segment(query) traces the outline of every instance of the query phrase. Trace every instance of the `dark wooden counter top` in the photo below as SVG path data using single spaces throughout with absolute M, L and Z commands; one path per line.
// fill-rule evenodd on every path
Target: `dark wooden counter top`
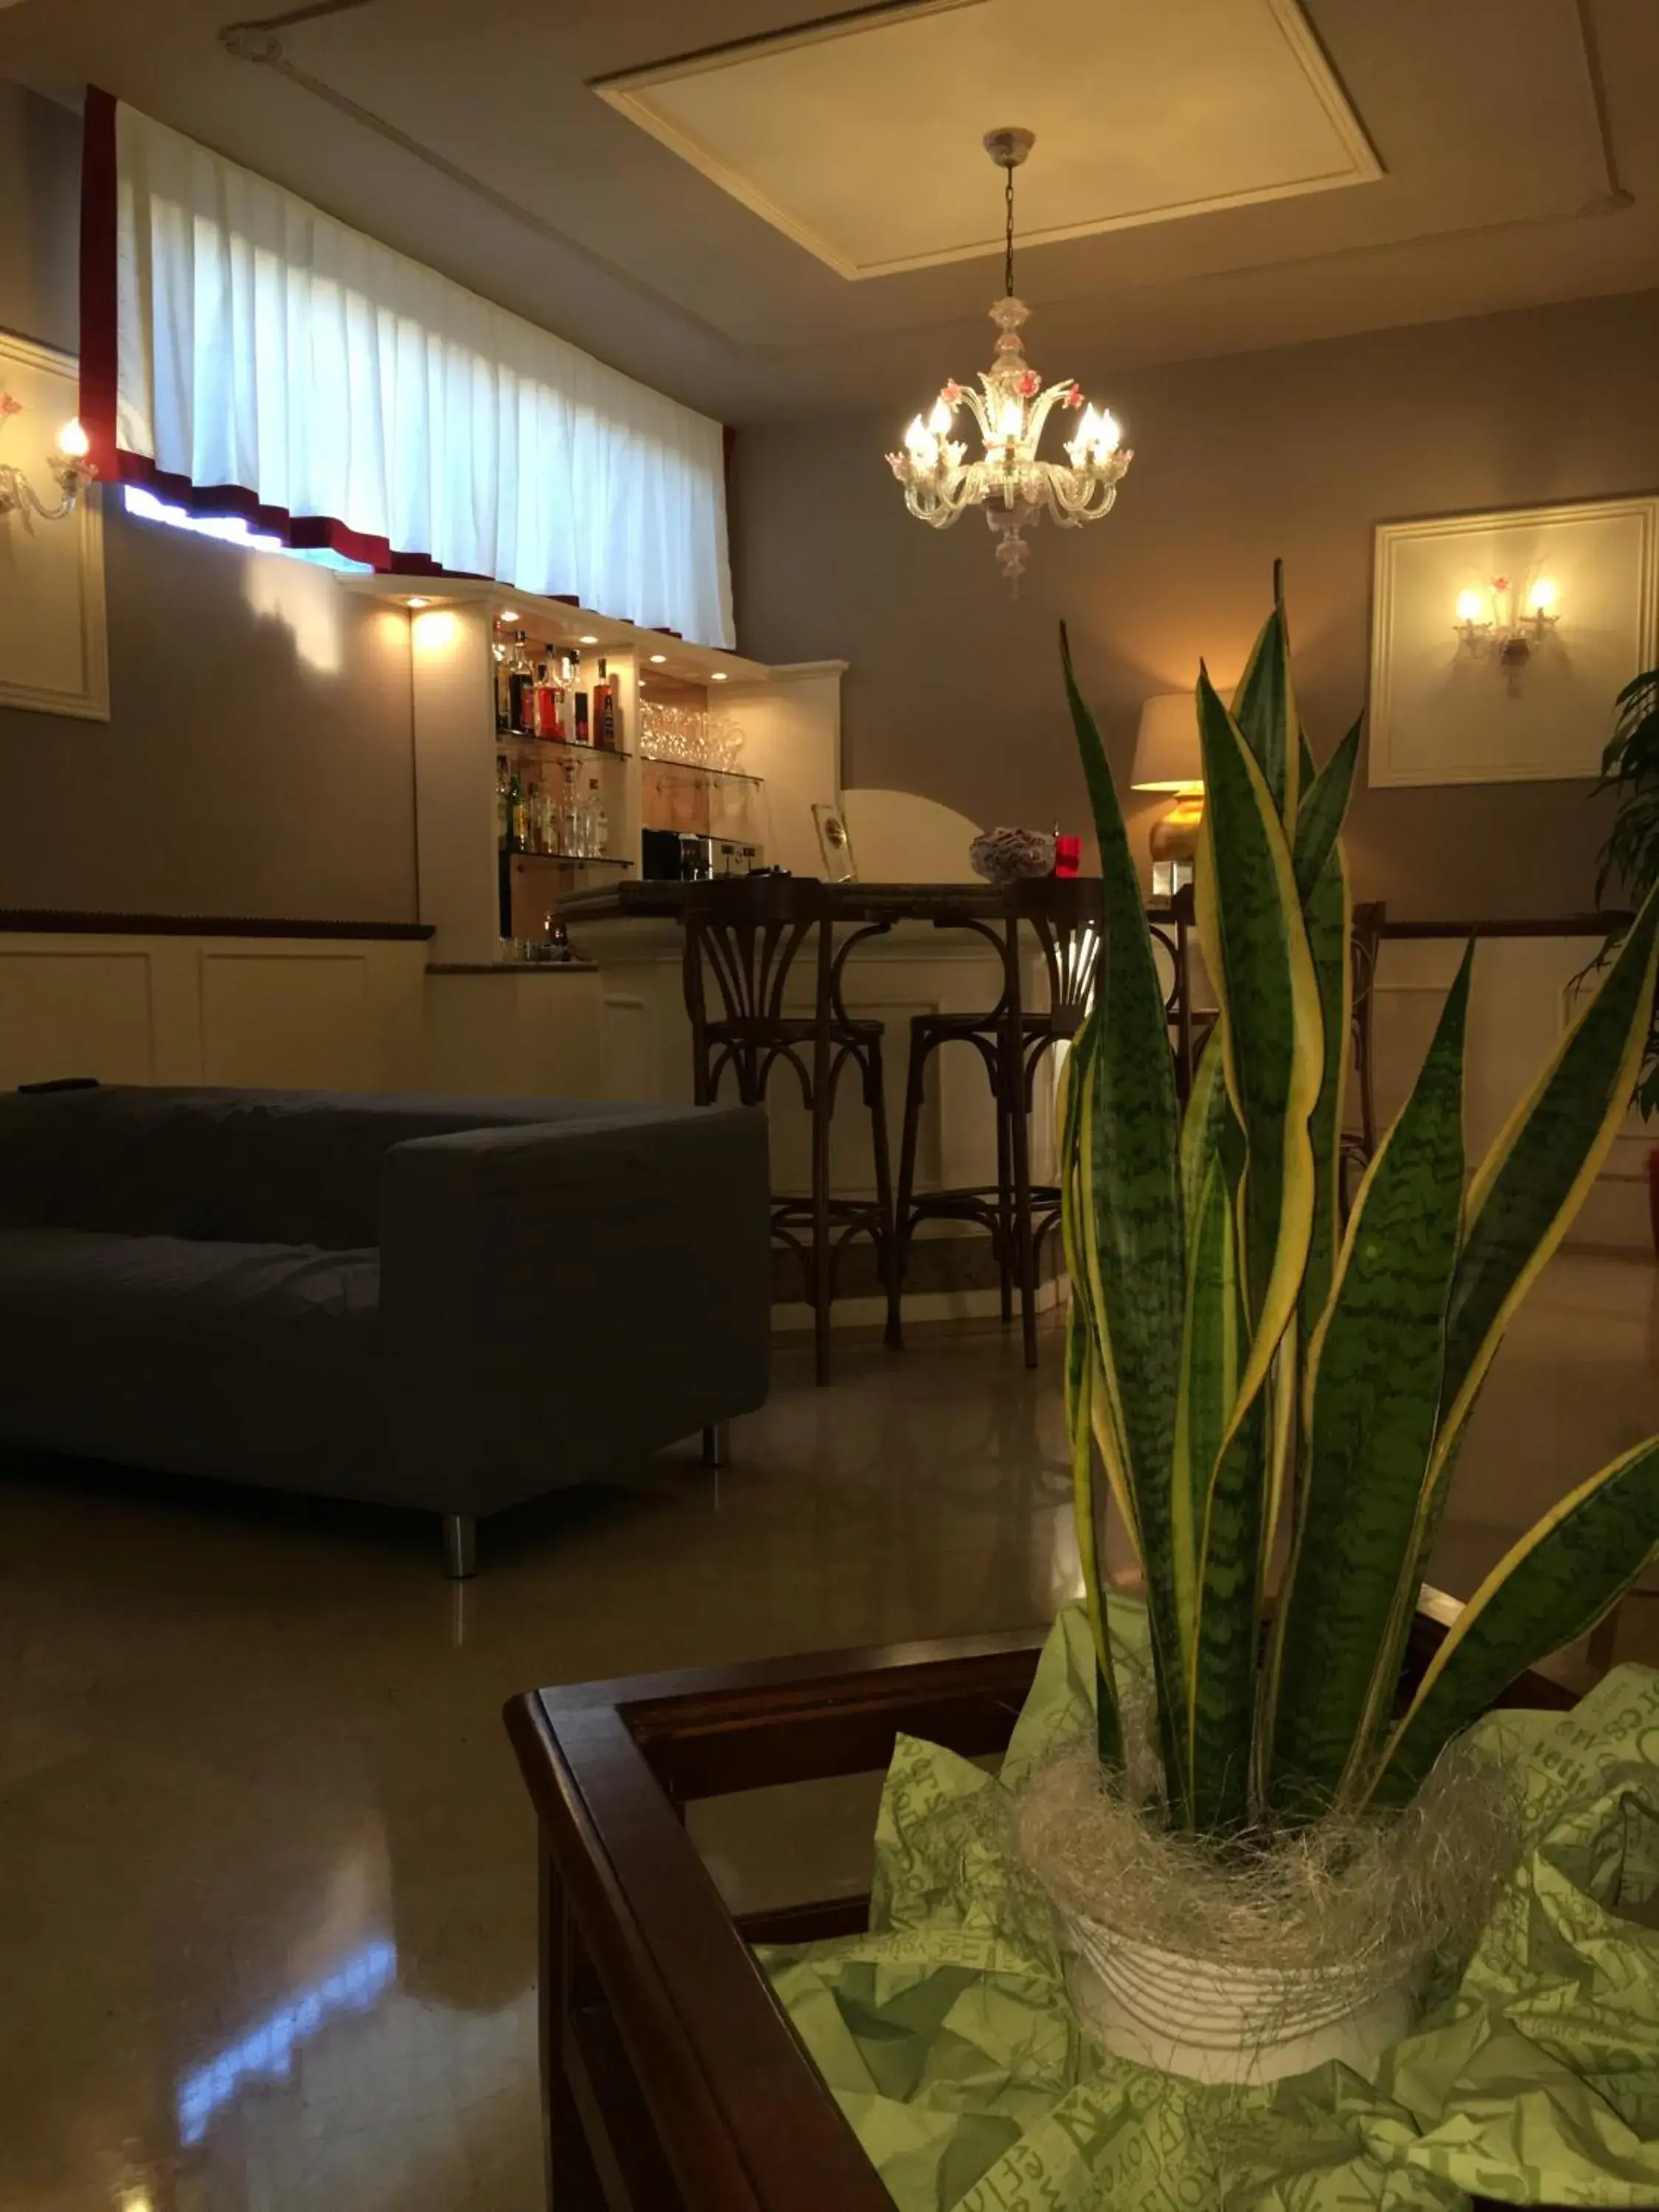
M 410 942 L 427 942 L 434 933 L 432 926 L 417 923 L 106 913 L 62 910 L 0 908 L 0 932 L 64 934 L 167 935 Z
M 996 918 L 1007 912 L 1007 896 L 1001 889 L 980 880 L 957 884 L 849 883 L 834 886 L 844 903 L 849 919 L 928 920 L 966 913 L 976 919 Z M 1389 939 L 1488 938 L 1602 937 L 1629 914 L 1611 910 L 1547 917 L 1480 920 L 1385 919 L 1381 934 Z M 703 887 L 693 883 L 635 880 L 577 893 L 561 901 L 560 912 L 568 923 L 618 919 L 678 918 L 688 897 Z M 1147 909 L 1153 921 L 1168 919 L 1169 908 L 1160 903 Z

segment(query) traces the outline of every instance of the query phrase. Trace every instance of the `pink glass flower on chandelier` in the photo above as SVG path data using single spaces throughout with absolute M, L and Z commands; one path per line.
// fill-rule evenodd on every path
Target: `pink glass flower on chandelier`
M 1041 379 L 1034 370 L 1027 369 L 1018 379 L 1016 389 L 1022 398 L 1034 397 L 1041 389 Z
M 1073 381 L 1065 395 L 1061 403 L 1066 409 L 1074 410 L 1083 406 L 1085 396 L 1080 386 Z

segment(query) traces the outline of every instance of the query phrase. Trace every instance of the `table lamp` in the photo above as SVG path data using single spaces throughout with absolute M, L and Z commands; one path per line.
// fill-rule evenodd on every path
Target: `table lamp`
M 1169 897 L 1193 879 L 1193 863 L 1204 820 L 1202 767 L 1194 695 L 1188 692 L 1153 696 L 1143 702 L 1130 783 L 1135 790 L 1176 793 L 1175 803 L 1153 826 L 1151 840 L 1153 897 Z

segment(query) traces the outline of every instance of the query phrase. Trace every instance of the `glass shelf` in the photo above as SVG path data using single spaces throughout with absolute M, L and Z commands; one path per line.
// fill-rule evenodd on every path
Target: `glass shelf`
M 740 771 L 717 768 L 709 764 L 687 761 L 678 761 L 643 753 L 641 758 L 645 766 L 678 770 L 726 780 L 740 781 L 757 787 L 763 785 L 764 778 Z
M 567 751 L 588 758 L 625 760 L 632 757 L 627 750 L 598 746 L 567 739 L 527 737 L 519 733 L 496 732 L 495 742 L 497 751 L 514 751 L 532 757 L 547 751 Z
M 635 864 L 630 860 L 606 854 L 581 856 L 527 851 L 507 851 L 504 856 L 509 860 L 560 865 L 569 867 L 610 866 L 629 869 Z

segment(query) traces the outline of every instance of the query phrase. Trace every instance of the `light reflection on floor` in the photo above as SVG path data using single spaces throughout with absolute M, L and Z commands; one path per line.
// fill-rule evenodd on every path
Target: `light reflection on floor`
M 295 2053 L 337 2012 L 367 2010 L 396 1976 L 396 1944 L 383 1939 L 369 1942 L 346 1959 L 326 1978 L 303 1989 L 235 2042 L 184 2077 L 179 2085 L 176 2105 L 179 2142 L 186 2147 L 202 2141 L 214 2113 L 235 2096 L 239 2085 L 247 2080 L 282 2078 L 291 2073 Z

